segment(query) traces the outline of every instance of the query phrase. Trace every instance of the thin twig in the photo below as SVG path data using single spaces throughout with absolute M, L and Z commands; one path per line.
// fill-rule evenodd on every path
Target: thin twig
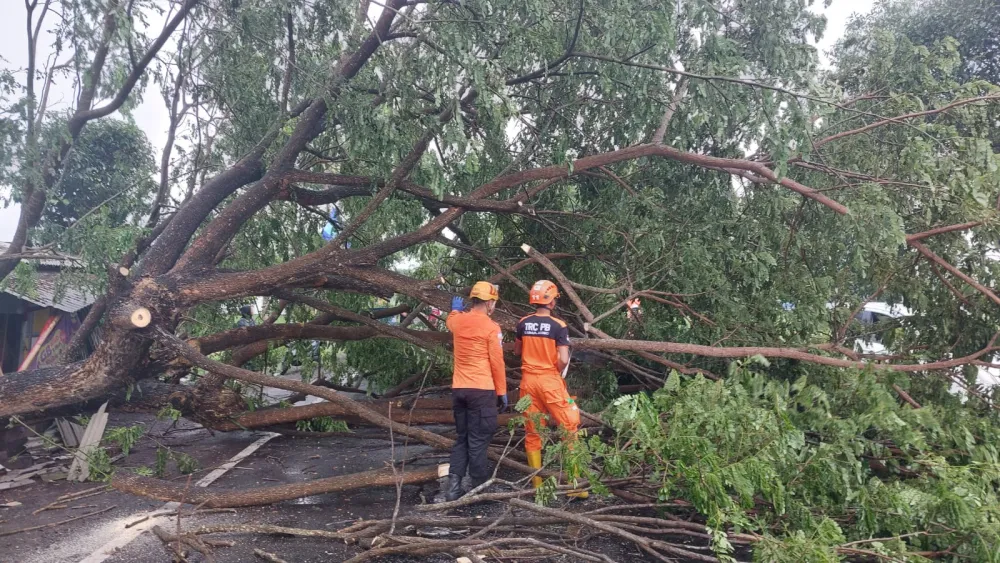
M 262 559 L 271 563 L 288 563 L 276 555 L 256 548 L 254 550 L 254 554 L 258 557 Z
M 31 514 L 36 515 L 44 511 L 68 507 L 68 503 L 99 495 L 105 493 L 108 488 L 102 486 L 95 489 L 90 489 L 74 495 L 68 495 L 68 498 L 62 500 L 58 500 L 44 507 L 43 507 L 36 510 Z M 89 491 L 95 491 L 88 494 L 81 494 L 86 493 Z
M 99 486 L 71 493 L 65 494 L 57 498 L 57 501 L 66 501 L 77 500 L 86 496 L 93 496 L 89 493 L 93 493 L 96 491 L 106 491 L 110 489 L 110 486 L 106 485 Z
M 402 473 L 405 472 L 405 461 L 401 464 L 400 471 L 401 473 L 396 482 L 396 500 L 392 516 L 392 522 L 390 526 L 389 535 L 393 534 L 395 530 L 395 523 L 399 513 L 401 503 L 402 485 Z M 432 360 L 424 372 L 423 377 L 414 399 L 411 403 L 408 415 L 407 427 L 411 426 L 413 412 L 427 379 L 429 373 L 433 368 L 437 360 Z M 395 475 L 395 466 L 394 443 L 392 428 L 390 425 L 389 430 L 390 434 L 391 454 L 393 470 Z M 404 446 L 403 457 L 406 458 L 409 440 L 408 435 L 404 441 Z M 389 417 L 391 421 L 392 400 L 389 405 Z
M 174 516 L 178 514 L 179 510 L 156 513 L 147 515 L 139 519 L 125 525 L 125 529 L 133 527 L 152 518 L 167 516 Z M 215 509 L 208 509 L 198 510 L 188 516 L 202 515 L 216 513 L 236 513 L 237 511 L 232 508 L 219 508 Z
M 43 525 L 36 526 L 9 531 L 0 532 L 0 537 L 12 535 L 19 533 L 58 526 L 67 523 L 79 520 L 109 511 L 117 507 L 117 505 L 113 505 L 106 508 L 79 516 L 56 522 Z
M 556 509 L 541 506 L 518 499 L 513 499 L 508 502 L 516 507 L 525 509 L 549 516 L 554 516 L 572 522 L 619 536 L 632 542 L 647 551 L 659 550 L 676 557 L 686 557 L 696 561 L 716 562 L 717 558 L 702 555 L 669 543 L 642 537 L 620 529 L 606 522 L 598 521 L 588 517 Z

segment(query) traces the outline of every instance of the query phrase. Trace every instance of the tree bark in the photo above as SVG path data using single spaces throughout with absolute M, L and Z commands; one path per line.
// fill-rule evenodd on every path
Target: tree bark
M 0 378 L 0 417 L 41 412 L 76 404 L 106 396 L 116 390 L 124 389 L 135 380 L 136 368 L 140 366 L 147 353 L 150 343 L 137 335 L 110 330 L 93 355 L 86 360 L 56 367 L 49 367 L 6 374 Z
M 262 325 L 232 329 L 196 339 L 199 350 L 206 354 L 212 353 L 258 342 L 294 340 L 357 341 L 382 336 L 382 332 L 373 327 L 343 326 L 323 326 L 316 324 L 293 324 Z M 444 334 L 425 331 L 410 331 L 405 332 L 415 338 L 428 340 L 427 346 L 446 345 L 450 339 L 444 338 Z
M 210 427 L 214 430 L 223 431 L 262 428 L 325 416 L 335 417 L 351 423 L 370 425 L 370 421 L 338 405 L 326 401 L 305 405 L 282 408 L 264 409 L 245 413 L 230 421 L 221 422 Z M 419 425 L 454 425 L 454 417 L 449 398 L 449 407 L 445 409 L 423 409 L 391 408 L 391 420 L 397 423 Z M 367 405 L 374 411 L 388 419 L 390 409 L 386 403 L 374 403 Z M 497 420 L 502 427 L 520 414 L 501 414 Z
M 372 487 L 395 486 L 400 481 L 404 484 L 416 484 L 438 480 L 438 469 L 434 467 L 416 470 L 398 471 L 398 476 L 389 468 L 380 469 L 298 483 L 287 484 L 240 491 L 210 491 L 197 487 L 187 487 L 167 481 L 143 477 L 122 471 L 116 473 L 112 481 L 112 487 L 123 492 L 163 501 L 181 502 L 208 508 L 228 508 L 267 505 L 303 497 Z

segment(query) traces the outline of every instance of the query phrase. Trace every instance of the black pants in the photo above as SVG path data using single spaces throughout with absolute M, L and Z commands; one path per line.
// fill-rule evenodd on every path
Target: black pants
M 450 463 L 450 473 L 463 478 L 467 471 L 474 482 L 480 482 L 488 478 L 491 474 L 489 461 L 487 457 L 487 449 L 497 428 L 498 420 L 498 412 L 496 402 L 496 393 L 492 390 L 470 389 L 453 389 L 452 394 L 454 415 L 457 433 L 457 438 L 451 454 Z

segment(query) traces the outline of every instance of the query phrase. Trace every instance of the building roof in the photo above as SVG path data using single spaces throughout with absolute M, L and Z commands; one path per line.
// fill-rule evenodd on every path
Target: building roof
M 52 257 L 34 261 L 39 267 L 33 277 L 34 281 L 32 291 L 24 293 L 17 291 L 10 283 L 5 287 L 0 287 L 0 292 L 8 294 L 42 307 L 52 307 L 67 312 L 73 313 L 90 305 L 96 300 L 96 296 L 80 287 L 58 282 L 61 269 L 79 265 L 72 257 Z M 0 252 L 5 251 L 10 245 L 6 242 L 0 242 Z
M 59 272 L 55 271 L 38 271 L 34 277 L 33 292 L 21 293 L 10 287 L 0 289 L 3 292 L 43 307 L 51 307 L 70 313 L 76 312 L 94 303 L 96 297 L 86 290 L 63 283 L 57 284 Z

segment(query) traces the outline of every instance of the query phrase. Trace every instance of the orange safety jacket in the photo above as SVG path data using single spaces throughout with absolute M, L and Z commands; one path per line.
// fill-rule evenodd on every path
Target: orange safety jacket
M 500 327 L 483 312 L 474 310 L 467 312 L 452 311 L 447 317 L 446 326 L 453 335 L 454 363 L 452 388 L 494 390 L 498 396 L 507 394 L 505 368 L 501 344 L 502 334 Z
M 561 374 L 558 368 L 558 347 L 570 345 L 567 323 L 550 315 L 531 314 L 519 320 L 516 337 L 521 344 L 522 368 L 522 374 L 525 379 L 534 376 L 553 376 L 561 380 Z

